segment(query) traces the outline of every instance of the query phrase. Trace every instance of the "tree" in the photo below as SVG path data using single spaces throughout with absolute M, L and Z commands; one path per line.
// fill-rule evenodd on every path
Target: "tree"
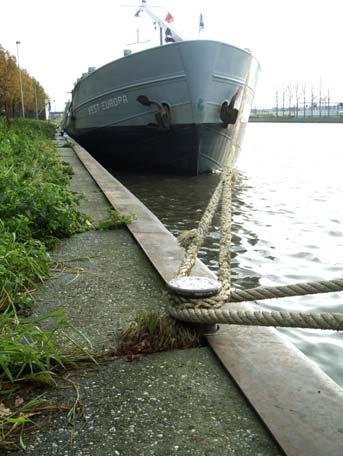
M 19 69 L 15 57 L 13 56 L 0 45 L 0 114 L 4 114 L 8 118 L 18 116 L 20 115 L 21 103 L 19 79 Z M 24 100 L 24 108 L 28 117 L 35 117 L 36 113 L 36 106 L 39 111 L 41 111 L 45 108 L 45 101 L 48 97 L 44 89 L 35 78 L 31 77 L 29 73 L 23 68 L 22 73 Z

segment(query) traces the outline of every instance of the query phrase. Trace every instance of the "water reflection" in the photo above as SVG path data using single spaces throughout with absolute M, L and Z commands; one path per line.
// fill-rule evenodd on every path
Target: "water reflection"
M 126 186 L 154 213 L 174 235 L 178 235 L 181 231 L 191 229 L 196 227 L 220 178 L 220 175 L 213 175 L 194 177 L 186 177 L 155 175 L 151 176 L 136 174 L 114 173 L 117 178 Z M 242 288 L 259 286 L 259 275 L 246 265 L 240 264 L 240 258 L 258 244 L 258 237 L 249 221 L 253 208 L 246 197 L 246 193 L 251 190 L 248 179 L 241 174 L 237 172 L 235 176 L 234 191 L 232 197 L 232 234 L 231 257 L 232 279 L 235 288 Z M 206 240 L 199 252 L 199 258 L 207 264 L 210 268 L 216 272 L 218 268 L 218 256 L 220 233 L 220 217 L 219 209 L 215 215 Z M 268 255 L 269 259 L 273 259 L 272 255 Z

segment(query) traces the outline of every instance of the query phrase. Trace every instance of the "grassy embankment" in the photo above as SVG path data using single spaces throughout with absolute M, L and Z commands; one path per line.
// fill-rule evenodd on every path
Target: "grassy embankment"
M 28 316 L 36 283 L 48 278 L 51 261 L 48 251 L 60 239 L 89 228 L 90 222 L 78 209 L 78 197 L 67 188 L 72 172 L 70 166 L 60 161 L 51 140 L 56 127 L 46 122 L 16 120 L 7 126 L 5 122 L 0 120 L 0 396 L 0 450 L 12 446 L 12 436 L 30 422 L 33 415 L 49 410 L 52 405 L 41 399 L 26 404 L 19 392 L 28 383 L 37 382 L 50 383 L 55 369 L 72 360 L 75 355 L 61 352 L 56 342 L 66 324 L 63 316 L 58 311 L 48 317 L 57 319 L 54 329 L 48 330 L 42 328 L 42 324 L 47 317 L 36 320 Z
M 84 352 L 75 344 L 76 351 L 63 352 L 57 341 L 63 337 L 65 328 L 68 324 L 63 315 L 57 311 L 39 319 L 30 318 L 30 309 L 33 303 L 32 296 L 37 283 L 47 280 L 52 263 L 48 251 L 61 239 L 88 229 L 111 229 L 125 225 L 133 220 L 134 216 L 123 216 L 110 209 L 108 218 L 96 227 L 78 209 L 79 197 L 67 189 L 73 172 L 70 166 L 58 159 L 55 148 L 51 141 L 55 132 L 55 126 L 45 122 L 16 120 L 8 128 L 5 122 L 0 120 L 0 450 L 14 448 L 18 440 L 24 448 L 23 433 L 24 427 L 32 422 L 34 416 L 67 409 L 60 405 L 53 404 L 40 396 L 29 399 L 33 395 L 25 393 L 32 383 L 51 384 L 56 371 L 80 360 L 80 353 L 84 359 Z M 152 352 L 197 346 L 199 342 L 199 336 L 168 317 L 153 309 L 135 315 L 128 327 L 118 334 L 118 345 L 110 355 L 134 357 Z M 45 320 L 57 319 L 54 329 L 44 329 Z M 72 419 L 75 414 L 76 402 L 69 411 L 68 416 Z M 66 337 L 70 340 L 70 332 Z

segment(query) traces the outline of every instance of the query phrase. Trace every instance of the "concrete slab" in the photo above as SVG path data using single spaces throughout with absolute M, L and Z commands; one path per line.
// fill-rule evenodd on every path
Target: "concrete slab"
M 213 336 L 207 336 L 210 345 L 242 390 L 287 455 L 298 456 L 339 456 L 343 454 L 343 433 L 342 418 L 343 390 L 311 361 L 275 330 L 266 328 L 238 327 L 223 325 L 218 333 Z
M 272 329 L 260 328 L 230 327 L 226 325 L 219 333 L 208 337 L 209 343 L 225 367 L 248 398 L 287 455 L 294 456 L 320 456 L 324 455 L 339 456 L 343 455 L 343 390 L 299 351 L 288 343 L 282 336 Z M 166 281 L 177 272 L 182 252 L 173 236 L 167 237 L 166 229 L 150 211 L 145 208 L 144 221 L 138 220 L 129 227 L 133 235 L 161 276 Z M 114 207 L 122 213 L 130 206 L 142 215 L 142 204 L 82 148 L 74 142 L 76 153 Z M 200 275 L 214 276 L 202 263 L 198 261 L 197 265 Z M 232 304 L 238 308 L 252 308 L 247 304 Z
M 26 441 L 27 451 L 18 451 L 17 456 L 191 456 L 281 456 L 282 453 L 245 400 L 232 380 L 227 375 L 208 347 L 197 349 L 167 352 L 142 357 L 139 361 L 129 362 L 123 359 L 116 359 L 97 369 L 72 373 L 68 378 L 78 385 L 83 408 L 83 416 L 76 420 L 73 426 L 68 425 L 66 416 L 52 417 L 49 425 L 36 430 Z M 74 401 L 73 388 L 64 388 L 51 390 L 50 397 L 62 404 Z
M 166 352 L 141 357 L 130 363 L 125 358 L 109 359 L 99 367 L 87 368 L 67 372 L 66 379 L 57 385 L 61 388 L 49 388 L 47 395 L 49 400 L 72 406 L 75 400 L 75 391 L 70 382 L 78 389 L 80 396 L 80 415 L 70 424 L 65 414 L 55 415 L 23 439 L 28 449 L 15 453 L 21 456 L 174 456 L 210 456 L 216 454 L 239 456 L 281 456 L 282 452 L 249 404 L 208 347 L 199 348 Z M 64 308 L 68 320 L 86 335 L 96 348 L 113 347 L 113 335 L 120 321 L 126 326 L 134 311 L 149 308 L 161 308 L 166 305 L 165 285 L 127 229 L 85 232 L 62 241 L 52 253 L 54 260 L 66 261 L 67 268 L 55 273 L 34 295 L 36 315 L 60 307 Z M 99 189 L 100 199 L 94 204 L 93 179 L 88 175 L 91 194 L 85 192 L 86 213 L 92 217 L 100 212 L 106 215 L 109 204 Z M 73 188 L 78 191 L 80 178 L 84 187 L 84 169 L 81 162 L 74 162 Z

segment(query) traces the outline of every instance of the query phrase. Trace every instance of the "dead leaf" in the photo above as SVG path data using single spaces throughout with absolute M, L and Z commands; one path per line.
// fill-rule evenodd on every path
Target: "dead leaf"
M 10 409 L 6 408 L 4 404 L 2 403 L 0 403 L 0 417 L 6 417 L 12 415 L 12 413 Z
M 15 401 L 14 405 L 16 408 L 22 405 L 24 401 L 24 399 L 23 398 L 18 396 Z
M 129 353 L 125 356 L 127 356 L 127 360 L 128 362 L 139 361 L 141 357 L 139 357 L 141 356 L 133 353 Z

